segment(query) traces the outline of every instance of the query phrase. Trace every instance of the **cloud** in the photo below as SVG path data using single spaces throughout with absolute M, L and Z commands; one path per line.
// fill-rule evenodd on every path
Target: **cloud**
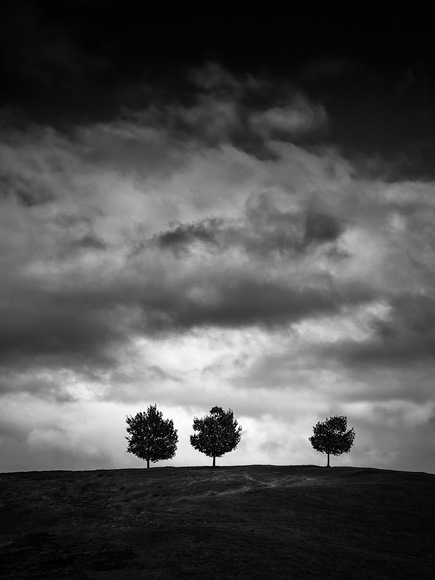
M 185 103 L 179 100 L 174 101 L 172 93 L 160 92 L 154 103 L 145 109 L 133 108 L 130 114 L 136 123 L 142 123 L 154 128 L 165 129 L 170 137 L 184 143 L 200 143 L 210 147 L 218 147 L 227 143 L 261 159 L 275 159 L 279 152 L 270 145 L 274 141 L 298 141 L 306 136 L 327 131 L 328 119 L 324 106 L 320 103 L 312 102 L 289 83 L 275 84 L 265 78 L 233 74 L 216 63 L 207 63 L 204 67 L 189 70 L 192 85 Z M 153 88 L 143 86 L 144 92 L 153 94 Z
M 63 132 L 45 127 L 7 128 L 0 140 L 0 397 L 16 416 L 4 433 L 7 452 L 20 453 L 29 466 L 46 465 L 100 466 L 129 465 L 122 445 L 112 453 L 103 433 L 109 428 L 103 414 L 110 408 L 110 421 L 118 414 L 116 436 L 123 441 L 123 415 L 136 406 L 163 405 L 177 416 L 188 442 L 191 416 L 203 414 L 216 404 L 233 408 L 246 424 L 246 438 L 241 449 L 245 460 L 316 462 L 308 441 L 312 426 L 329 414 L 346 414 L 361 434 L 354 456 L 339 461 L 415 466 L 412 451 L 432 429 L 434 398 L 430 387 L 433 370 L 434 277 L 433 184 L 428 182 L 388 181 L 368 175 L 333 146 L 303 145 L 302 136 L 327 127 L 322 108 L 286 83 L 272 85 L 266 79 L 231 73 L 218 64 L 191 71 L 188 93 L 178 100 L 149 90 L 150 102 L 135 110 L 127 110 L 109 122 L 82 124 Z M 413 442 L 403 452 L 393 440 L 400 432 L 400 420 Z M 95 412 L 100 427 L 77 434 L 81 413 L 90 423 Z M 200 462 L 184 448 L 179 461 Z M 86 452 L 80 450 L 88 436 L 92 439 Z
M 92 304 L 90 297 L 83 296 L 82 301 L 79 296 L 74 297 L 73 291 L 70 293 L 33 291 L 18 293 L 8 299 L 6 308 L 2 309 L 2 328 L 0 334 L 0 361 L 20 360 L 24 357 L 42 357 L 50 359 L 54 362 L 58 359 L 63 364 L 67 364 L 68 358 L 86 365 L 86 360 L 92 360 L 95 365 L 108 363 L 112 358 L 109 352 L 109 345 L 124 336 L 121 323 L 116 321 L 116 313 L 106 305 Z
M 250 75 L 243 75 L 241 79 L 232 74 L 220 64 L 214 61 L 208 61 L 200 67 L 191 68 L 189 72 L 189 76 L 194 85 L 205 91 L 216 94 L 240 92 L 244 85 L 257 87 L 255 80 Z
M 187 330 L 200 326 L 222 326 L 281 323 L 289 317 L 301 317 L 307 308 L 321 309 L 333 307 L 334 297 L 324 297 L 317 281 L 302 299 L 299 291 L 275 274 L 270 264 L 267 280 L 247 258 L 257 259 L 263 268 L 265 258 L 273 256 L 275 261 L 302 251 L 305 246 L 339 234 L 339 230 L 325 235 L 325 226 L 313 227 L 314 221 L 335 219 L 310 212 L 305 223 L 300 208 L 290 211 L 276 207 L 272 194 L 251 194 L 239 217 L 233 208 L 235 191 L 242 203 L 257 177 L 267 181 L 272 167 L 263 167 L 252 157 L 232 147 L 213 153 L 214 145 L 208 144 L 210 155 L 194 147 L 198 134 L 183 144 L 165 125 L 152 128 L 128 120 L 79 128 L 67 135 L 50 129 L 8 130 L 2 143 L 3 208 L 4 266 L 8 268 L 0 341 L 1 358 L 5 361 L 27 360 L 27 364 L 74 365 L 103 367 L 116 364 L 116 351 L 138 334 Z M 168 257 L 164 250 L 185 251 L 195 242 L 209 245 L 202 257 L 185 255 L 183 264 Z M 153 229 L 172 223 L 170 219 L 196 215 L 198 220 L 152 234 Z M 247 304 L 243 296 L 250 287 L 252 300 Z M 216 187 L 229 189 L 216 198 Z M 222 214 L 215 218 L 205 217 L 210 211 Z M 165 147 L 154 149 L 160 141 Z
M 324 348 L 323 356 L 335 356 L 344 362 L 347 366 L 380 367 L 407 367 L 411 364 L 434 362 L 435 335 L 434 331 L 435 317 L 435 302 L 432 297 L 425 295 L 410 295 L 404 294 L 399 297 L 392 298 L 389 303 L 389 313 L 387 317 L 373 320 L 372 327 L 372 333 L 366 341 L 338 343 Z
M 321 105 L 314 106 L 298 94 L 289 104 L 285 106 L 271 108 L 255 114 L 251 116 L 250 121 L 251 125 L 255 131 L 270 138 L 281 139 L 290 139 L 315 131 L 323 131 L 327 126 L 327 117 L 325 109 Z
M 43 370 L 37 371 L 34 367 L 30 371 L 20 370 L 14 367 L 9 369 L 3 368 L 0 383 L 0 396 L 6 396 L 15 393 L 26 393 L 35 397 L 49 401 L 55 401 L 61 404 L 75 401 L 76 397 L 71 386 L 74 386 L 76 376 L 69 372 L 62 370 L 55 375 L 51 372 Z
M 272 195 L 261 194 L 249 199 L 242 216 L 230 219 L 214 218 L 184 225 L 180 224 L 143 242 L 139 253 L 135 255 L 134 262 L 138 267 L 153 268 L 152 285 L 143 284 L 140 302 L 149 328 L 190 328 L 198 326 L 283 325 L 307 316 L 337 309 L 341 303 L 350 303 L 368 300 L 371 294 L 370 286 L 361 281 L 358 287 L 351 281 L 335 282 L 333 272 L 337 262 L 347 258 L 336 251 L 336 244 L 344 228 L 343 224 L 331 215 L 310 209 L 305 210 L 282 211 L 274 204 Z M 160 287 L 157 295 L 154 291 L 155 283 Z
M 16 396 L 10 396 L 4 403 L 0 412 L 1 418 L 0 438 L 2 442 L 2 450 L 3 470 L 10 471 L 53 469 L 90 469 L 114 467 L 113 453 L 126 462 L 122 465 L 129 467 L 133 465 L 125 453 L 124 440 L 125 429 L 123 422 L 128 408 L 116 408 L 113 404 L 86 402 L 65 402 L 60 406 L 55 401 L 39 400 L 24 394 Z M 106 421 L 112 421 L 112 428 L 108 431 Z
M 344 226 L 332 215 L 310 208 L 294 211 L 283 211 L 276 207 L 270 194 L 263 193 L 258 195 L 253 195 L 247 200 L 244 212 L 238 219 L 210 218 L 189 224 L 178 224 L 168 230 L 153 236 L 152 243 L 163 249 L 170 249 L 176 254 L 188 252 L 193 247 L 201 247 L 212 254 L 223 252 L 237 248 L 254 257 L 294 256 L 306 250 L 308 245 L 313 244 L 332 243 L 338 240 Z
M 224 220 L 216 218 L 210 218 L 195 224 L 179 224 L 171 229 L 154 236 L 152 242 L 162 249 L 172 249 L 176 255 L 181 251 L 186 252 L 192 244 L 198 243 L 207 244 L 217 244 L 216 237 L 217 232 L 221 229 L 224 224 Z

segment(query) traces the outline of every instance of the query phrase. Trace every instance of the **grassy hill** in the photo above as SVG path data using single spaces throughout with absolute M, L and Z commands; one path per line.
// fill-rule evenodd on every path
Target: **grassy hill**
M 435 475 L 375 469 L 303 466 L 263 466 L 131 469 L 76 472 L 61 471 L 0 474 L 0 568 L 5 579 L 143 579 L 250 579 L 353 579 L 435 578 Z

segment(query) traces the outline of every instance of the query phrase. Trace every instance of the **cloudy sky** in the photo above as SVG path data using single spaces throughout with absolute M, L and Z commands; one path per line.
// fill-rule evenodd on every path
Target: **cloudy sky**
M 0 18 L 1 89 L 0 102 L 0 471 L 142 467 L 142 461 L 126 453 L 126 417 L 155 404 L 178 428 L 180 441 L 175 459 L 158 465 L 203 465 L 211 462 L 189 445 L 193 416 L 202 416 L 216 405 L 232 409 L 244 430 L 240 447 L 217 462 L 221 464 L 325 464 L 308 442 L 314 423 L 332 415 L 346 415 L 357 433 L 352 453 L 333 459 L 333 464 L 435 472 L 435 73 L 428 56 L 435 50 L 430 21 L 421 11 L 399 15 L 386 11 L 336 14 L 309 2 L 305 13 L 226 12 L 221 8 L 138 11 L 128 1 L 3 1 Z

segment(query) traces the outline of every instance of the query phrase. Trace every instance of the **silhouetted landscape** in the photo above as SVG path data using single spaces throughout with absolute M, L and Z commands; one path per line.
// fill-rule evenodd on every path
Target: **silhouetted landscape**
M 1 499 L 0 508 L 1 536 L 0 567 L 5 579 L 145 579 L 283 579 L 362 579 L 433 578 L 435 573 L 435 476 L 430 474 L 354 467 L 280 466 L 255 465 L 231 467 L 187 467 L 82 471 L 58 471 L 7 473 L 0 474 Z

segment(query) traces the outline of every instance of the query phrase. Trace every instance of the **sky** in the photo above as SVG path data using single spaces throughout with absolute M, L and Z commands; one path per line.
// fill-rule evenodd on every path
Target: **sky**
M 218 460 L 218 465 L 269 464 L 325 464 L 325 457 L 313 450 L 308 440 L 316 423 L 334 415 L 345 415 L 357 434 L 352 452 L 332 459 L 331 464 L 435 472 L 435 72 L 430 56 L 435 50 L 430 18 L 414 6 L 398 14 L 384 8 L 336 8 L 309 1 L 296 11 L 226 10 L 224 6 L 141 8 L 128 1 L 4 1 L 0 9 L 0 380 L 0 471 L 144 467 L 143 461 L 126 452 L 126 418 L 155 404 L 178 428 L 179 442 L 176 458 L 155 465 L 208 465 L 212 461 L 189 446 L 193 417 L 206 415 L 214 405 L 232 409 L 244 432 L 238 449 Z

